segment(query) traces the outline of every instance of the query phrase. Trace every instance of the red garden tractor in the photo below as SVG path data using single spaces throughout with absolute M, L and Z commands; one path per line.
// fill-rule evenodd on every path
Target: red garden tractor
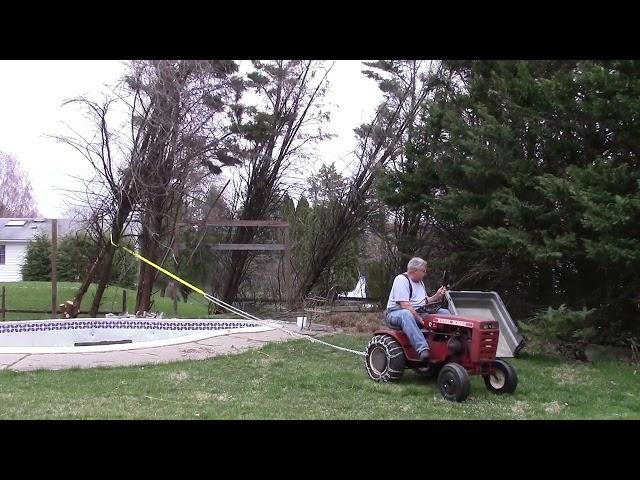
M 421 361 L 406 335 L 402 331 L 389 328 L 383 328 L 376 330 L 366 349 L 365 366 L 370 378 L 378 382 L 397 381 L 403 374 L 405 369 L 413 369 L 420 376 L 437 376 L 437 382 L 440 390 L 445 399 L 453 401 L 464 401 L 469 393 L 469 375 L 482 375 L 488 390 L 496 394 L 511 393 L 515 391 L 517 384 L 517 373 L 511 365 L 502 359 L 496 359 L 496 354 L 500 332 L 498 321 L 463 316 L 428 314 L 423 316 L 424 324 L 423 333 L 430 347 L 430 357 L 426 362 Z

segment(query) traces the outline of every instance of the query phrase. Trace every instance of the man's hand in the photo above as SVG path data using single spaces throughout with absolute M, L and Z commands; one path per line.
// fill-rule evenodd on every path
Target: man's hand
M 447 290 L 447 288 L 443 286 L 438 289 L 438 291 L 431 297 L 427 297 L 427 304 L 432 304 L 441 302 L 443 299 Z

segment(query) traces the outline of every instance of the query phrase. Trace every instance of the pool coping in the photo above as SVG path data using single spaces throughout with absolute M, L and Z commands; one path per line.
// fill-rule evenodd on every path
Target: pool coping
M 232 332 L 254 332 L 270 330 L 276 328 L 278 324 L 272 320 L 257 321 L 238 319 L 165 319 L 159 320 L 118 317 L 104 319 L 98 318 L 63 320 L 43 320 L 4 322 L 0 325 L 0 337 L 6 334 L 40 332 L 81 329 L 95 331 L 106 331 L 114 329 L 123 330 L 179 330 L 191 332 L 187 334 L 154 340 L 146 340 L 123 344 L 112 344 L 76 346 L 0 346 L 0 354 L 70 354 L 92 352 L 120 351 L 165 346 L 193 342 L 216 336 L 228 334 Z
M 214 336 L 200 340 L 163 346 L 95 352 L 61 353 L 0 353 L 0 370 L 23 371 L 110 367 L 131 366 L 142 366 L 188 360 L 202 360 L 221 355 L 235 354 L 261 347 L 271 342 L 282 342 L 300 338 L 287 332 L 300 332 L 296 324 L 292 322 L 278 322 L 282 328 L 274 328 L 267 331 L 235 333 Z M 309 336 L 319 336 L 333 333 L 330 329 L 322 325 L 317 325 L 301 332 Z

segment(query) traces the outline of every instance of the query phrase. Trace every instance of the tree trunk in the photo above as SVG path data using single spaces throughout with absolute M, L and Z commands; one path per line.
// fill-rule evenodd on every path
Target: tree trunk
M 94 276 L 98 270 L 101 264 L 107 250 L 106 245 L 104 245 L 99 251 L 96 259 L 93 263 L 86 275 L 84 280 L 75 295 L 73 302 L 75 309 L 79 309 L 83 296 L 87 292 L 89 287 L 92 282 Z
M 141 271 L 141 277 L 138 289 L 138 296 L 136 306 L 136 311 L 144 312 L 149 310 L 151 307 L 151 296 L 156 273 L 154 269 L 151 266 L 145 265 Z
M 113 261 L 115 251 L 115 247 L 109 243 L 106 247 L 107 248 L 105 256 L 103 260 L 99 281 L 90 311 L 90 317 L 96 317 L 98 312 L 102 296 L 108 284 L 111 273 L 111 268 Z
M 100 282 L 93 301 L 91 309 L 91 316 L 95 316 L 103 293 L 109 280 L 110 272 L 116 248 L 112 244 L 105 242 L 99 252 L 96 260 L 91 267 L 83 283 L 76 293 L 74 300 L 74 305 L 78 310 L 83 297 L 92 281 L 93 277 L 100 266 Z M 118 205 L 117 215 L 116 215 L 112 229 L 112 239 L 115 244 L 118 244 L 122 235 L 126 221 L 133 207 L 130 195 L 123 195 L 121 201 Z M 128 192 L 130 188 L 131 182 L 129 179 L 124 181 L 123 191 Z
M 148 224 L 151 228 L 143 230 L 141 246 L 142 256 L 155 263 L 158 262 L 160 247 L 156 239 L 158 237 L 162 238 L 163 232 L 162 218 L 159 214 L 149 218 Z M 154 283 L 157 277 L 158 271 L 153 267 L 144 263 L 141 268 L 138 286 L 136 302 L 136 312 L 143 312 L 148 311 L 151 307 L 151 297 Z M 156 233 L 157 237 L 153 236 L 151 232 Z

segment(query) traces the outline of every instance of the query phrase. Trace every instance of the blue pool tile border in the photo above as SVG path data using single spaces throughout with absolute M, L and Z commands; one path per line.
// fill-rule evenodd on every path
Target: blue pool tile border
M 51 322 L 44 323 L 38 322 L 27 322 L 18 324 L 4 325 L 0 324 L 0 334 L 7 333 L 32 332 L 45 331 L 98 328 L 115 329 L 141 329 L 164 330 L 223 330 L 261 326 L 260 324 L 247 322 L 218 322 L 212 321 L 206 322 L 178 322 L 135 320 L 126 320 L 109 319 L 107 320 L 86 320 Z

